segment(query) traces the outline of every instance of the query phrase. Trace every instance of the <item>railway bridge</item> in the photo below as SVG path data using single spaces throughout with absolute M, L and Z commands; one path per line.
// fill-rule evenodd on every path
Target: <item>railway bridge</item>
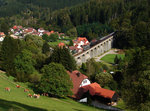
M 91 47 L 91 48 L 80 53 L 75 54 L 73 55 L 75 59 L 78 66 L 79 66 L 83 63 L 87 62 L 87 60 L 95 57 L 101 54 L 102 54 L 107 51 L 111 49 L 113 45 L 113 39 L 115 32 L 114 32 L 110 34 L 106 36 L 105 36 L 100 39 L 92 46 Z

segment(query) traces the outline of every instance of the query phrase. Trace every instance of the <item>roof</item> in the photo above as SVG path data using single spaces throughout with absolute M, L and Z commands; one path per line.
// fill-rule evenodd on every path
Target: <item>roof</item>
M 89 91 L 90 95 L 94 96 L 95 95 L 100 96 L 106 98 L 112 99 L 112 98 L 115 93 L 115 91 L 110 90 L 102 88 L 101 87 L 98 83 L 93 83 L 88 85 L 87 85 L 80 88 L 80 96 L 81 98 L 82 94 L 88 91 Z
M 80 41 L 88 41 L 86 37 L 78 37 L 77 40 Z
M 70 46 L 69 49 L 72 50 L 76 50 L 78 48 L 74 46 Z
M 105 98 L 107 98 L 112 99 L 112 98 L 115 93 L 115 91 L 110 90 L 102 88 L 100 88 L 96 90 L 96 95 L 101 96 Z
M 0 35 L 5 35 L 4 32 L 0 32 Z
M 79 95 L 77 94 L 80 86 L 80 85 L 84 79 L 87 79 L 88 77 L 81 73 L 77 70 L 71 72 L 67 71 L 67 72 L 69 75 L 71 79 L 73 84 L 73 88 L 72 91 L 74 95 L 71 97 L 75 98 L 79 98 L 77 96 Z
M 50 33 L 54 33 L 53 29 Z
M 14 27 L 13 25 L 13 29 L 17 29 L 17 28 L 16 24 Z
M 65 43 L 60 42 L 58 45 L 60 47 L 66 46 L 65 45 Z

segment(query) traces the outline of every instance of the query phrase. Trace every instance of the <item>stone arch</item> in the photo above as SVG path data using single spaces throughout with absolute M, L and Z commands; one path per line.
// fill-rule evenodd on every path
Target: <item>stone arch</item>
M 93 50 L 94 49 L 90 50 L 90 57 L 93 58 Z
M 95 47 L 94 50 L 94 57 L 97 56 L 97 47 Z
M 82 56 L 82 63 L 85 63 L 86 62 L 86 58 L 84 53 Z
M 77 57 L 76 61 L 77 65 L 81 65 L 82 63 L 81 57 Z

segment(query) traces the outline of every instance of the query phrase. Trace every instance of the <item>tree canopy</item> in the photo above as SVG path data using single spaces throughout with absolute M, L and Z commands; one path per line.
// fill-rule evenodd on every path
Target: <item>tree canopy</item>
M 61 64 L 55 63 L 50 63 L 49 65 L 45 65 L 42 69 L 41 71 L 43 75 L 42 76 L 41 81 L 39 87 L 39 88 L 42 92 L 51 94 L 53 96 L 59 97 L 63 97 L 68 96 L 72 94 L 71 90 L 72 86 L 72 80 L 71 82 L 70 78 L 65 69 Z
M 150 55 L 149 57 L 150 52 L 144 48 L 137 48 L 130 50 L 126 55 L 126 59 L 125 57 L 126 63 L 125 61 L 124 75 L 123 75 L 124 77 L 122 89 L 122 95 L 125 102 L 129 108 L 140 111 L 148 111 L 149 108 L 150 110 L 150 106 L 148 105 L 150 101 L 150 66 Z
M 76 69 L 76 63 L 73 57 L 70 53 L 68 49 L 64 47 L 63 48 L 59 47 L 61 48 L 57 47 L 56 47 L 53 52 L 51 56 L 50 57 L 50 62 L 53 62 L 62 64 L 65 68 L 67 70 L 72 71 Z

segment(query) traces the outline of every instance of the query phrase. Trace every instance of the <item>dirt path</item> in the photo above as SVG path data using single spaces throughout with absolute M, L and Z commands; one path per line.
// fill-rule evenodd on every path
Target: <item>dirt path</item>
M 100 59 L 106 55 L 109 54 L 118 54 L 114 51 L 117 49 L 112 49 L 107 52 L 99 56 L 94 58 L 96 62 L 100 62 L 101 60 Z

